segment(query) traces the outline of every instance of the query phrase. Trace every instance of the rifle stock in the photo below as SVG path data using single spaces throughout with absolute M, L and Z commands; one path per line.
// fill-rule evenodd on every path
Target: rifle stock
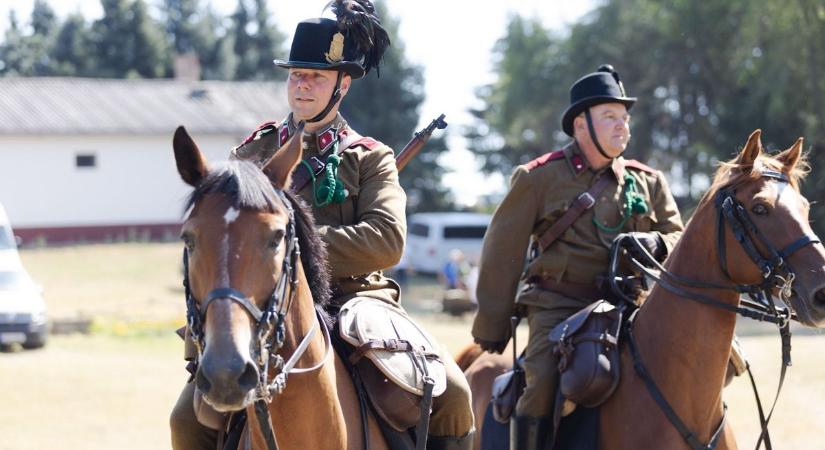
M 420 131 L 416 132 L 414 136 L 397 155 L 395 159 L 397 168 L 399 172 L 415 157 L 427 142 L 431 136 L 432 132 L 436 129 L 442 129 L 446 128 L 448 124 L 444 121 L 445 115 L 441 114 L 438 118 L 434 119 L 431 123 Z

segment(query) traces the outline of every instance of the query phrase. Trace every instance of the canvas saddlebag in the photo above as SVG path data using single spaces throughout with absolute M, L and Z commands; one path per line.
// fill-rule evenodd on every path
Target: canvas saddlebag
M 446 388 L 446 371 L 443 363 L 437 355 L 435 340 L 422 329 L 400 308 L 374 299 L 356 298 L 343 305 L 339 314 L 339 328 L 342 339 L 351 345 L 354 349 L 349 359 L 361 377 L 365 388 L 376 411 L 389 425 L 398 431 L 404 431 L 417 425 L 422 418 L 421 408 L 427 408 L 426 417 L 430 414 L 431 399 L 442 394 Z
M 563 396 L 574 403 L 587 407 L 596 407 L 608 399 L 617 386 L 619 381 L 620 355 L 618 345 L 619 332 L 621 327 L 622 310 L 604 300 L 599 300 L 586 307 L 555 327 L 550 333 L 549 338 L 554 347 L 554 353 L 557 358 L 560 375 L 559 388 Z

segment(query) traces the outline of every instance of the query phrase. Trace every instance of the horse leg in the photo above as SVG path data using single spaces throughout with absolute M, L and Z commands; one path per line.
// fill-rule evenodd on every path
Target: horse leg
M 472 404 L 476 427 L 476 438 L 474 444 L 474 450 L 481 449 L 482 431 L 486 412 L 491 399 L 493 382 L 497 376 L 512 368 L 512 358 L 508 356 L 512 350 L 506 350 L 503 354 L 499 355 L 495 354 L 484 353 L 478 356 L 469 366 L 464 372 L 471 390 L 473 399 Z

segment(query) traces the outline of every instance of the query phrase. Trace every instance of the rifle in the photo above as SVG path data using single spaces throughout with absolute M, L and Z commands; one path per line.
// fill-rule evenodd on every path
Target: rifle
M 442 129 L 446 128 L 448 124 L 444 121 L 445 115 L 441 114 L 438 118 L 434 119 L 429 125 L 414 134 L 414 136 L 397 155 L 395 159 L 397 168 L 399 172 L 414 158 L 427 142 L 435 129 Z

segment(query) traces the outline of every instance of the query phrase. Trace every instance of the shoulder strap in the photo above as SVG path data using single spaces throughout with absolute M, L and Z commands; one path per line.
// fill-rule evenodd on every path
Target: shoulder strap
M 585 211 L 593 207 L 596 199 L 609 183 L 609 178 L 606 170 L 591 188 L 577 197 L 572 203 L 566 212 L 549 228 L 537 239 L 542 252 L 546 251 L 548 247 L 564 233 L 580 216 Z
M 329 152 L 320 158 L 316 157 L 309 157 L 306 161 L 312 168 L 313 173 L 310 175 L 309 168 L 305 165 L 301 164 L 293 171 L 291 188 L 292 192 L 297 193 L 301 191 L 310 181 L 313 175 L 318 176 L 323 171 L 330 156 L 334 154 L 338 155 L 348 148 L 362 140 L 362 136 L 353 130 L 348 129 L 346 135 L 343 135 L 335 152 Z

